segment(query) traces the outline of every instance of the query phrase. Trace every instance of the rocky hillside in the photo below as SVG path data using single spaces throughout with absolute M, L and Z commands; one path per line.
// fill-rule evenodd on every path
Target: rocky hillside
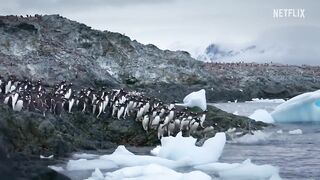
M 288 66 L 284 68 L 273 66 L 270 72 L 264 68 L 253 66 L 249 68 L 243 68 L 243 65 L 233 64 L 231 68 L 230 64 L 206 64 L 191 58 L 187 52 L 179 51 L 160 50 L 154 45 L 144 45 L 121 34 L 112 32 L 95 30 L 85 25 L 65 18 L 58 15 L 47 15 L 30 17 L 8 16 L 0 16 L 0 75 L 5 76 L 13 74 L 21 78 L 26 77 L 34 79 L 41 79 L 49 85 L 65 80 L 81 86 L 92 86 L 125 87 L 142 91 L 169 101 L 176 100 L 181 101 L 184 96 L 192 91 L 203 88 L 207 90 L 208 101 L 248 100 L 257 97 L 269 98 L 290 97 L 303 92 L 320 88 L 319 68 L 315 71 L 307 68 Z

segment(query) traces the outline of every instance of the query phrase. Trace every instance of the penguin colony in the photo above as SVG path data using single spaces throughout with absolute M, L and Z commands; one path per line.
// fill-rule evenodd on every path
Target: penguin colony
M 49 112 L 61 117 L 61 113 L 71 113 L 78 111 L 91 114 L 97 118 L 104 116 L 110 116 L 115 119 L 124 120 L 129 117 L 134 118 L 137 122 L 141 122 L 142 126 L 145 131 L 156 130 L 159 139 L 164 136 L 174 135 L 180 131 L 185 131 L 189 136 L 197 131 L 206 132 L 213 130 L 212 126 L 204 128 L 203 124 L 206 118 L 207 110 L 200 113 L 189 112 L 186 108 L 178 110 L 174 103 L 169 104 L 165 104 L 160 100 L 156 98 L 149 98 L 137 92 L 128 92 L 122 89 L 113 89 L 108 91 L 104 87 L 98 90 L 95 90 L 91 88 L 83 89 L 79 91 L 75 91 L 72 84 L 64 81 L 56 85 L 48 91 L 43 85 L 40 80 L 35 82 L 28 80 L 20 81 L 14 76 L 10 76 L 6 79 L 0 76 L 0 100 L 2 101 L 15 111 L 20 111 L 24 110 L 42 113 L 44 117 Z

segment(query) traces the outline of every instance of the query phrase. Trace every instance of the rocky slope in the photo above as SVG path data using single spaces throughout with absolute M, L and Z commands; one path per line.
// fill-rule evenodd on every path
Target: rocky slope
M 271 72 L 267 69 L 259 67 L 243 68 L 242 65 L 235 64 L 231 67 L 227 64 L 216 65 L 215 63 L 209 65 L 191 58 L 187 52 L 179 51 L 160 50 L 154 45 L 144 45 L 121 34 L 105 31 L 94 30 L 87 26 L 67 19 L 57 15 L 45 15 L 32 17 L 0 16 L 0 75 L 14 74 L 21 78 L 26 77 L 36 79 L 42 79 L 50 85 L 65 80 L 81 85 L 90 86 L 98 86 L 105 85 L 109 87 L 118 87 L 122 86 L 143 91 L 169 101 L 176 100 L 181 100 L 184 96 L 192 91 L 202 88 L 207 90 L 208 101 L 248 100 L 252 98 L 278 98 L 291 97 L 300 93 L 320 88 L 319 68 L 314 70 L 307 67 L 299 67 L 291 66 L 281 67 L 273 66 Z

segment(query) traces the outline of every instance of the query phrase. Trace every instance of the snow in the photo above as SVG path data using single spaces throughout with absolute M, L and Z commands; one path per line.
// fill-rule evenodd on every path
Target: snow
M 194 92 L 193 92 L 186 96 L 183 100 L 183 104 L 176 104 L 179 105 L 190 107 L 198 107 L 202 109 L 203 111 L 207 109 L 206 96 L 205 92 L 206 93 L 204 89 L 201 89 L 201 90 Z
M 143 180 L 160 180 L 164 179 L 177 180 L 191 180 L 195 179 L 200 180 L 211 180 L 210 176 L 202 172 L 198 171 L 194 171 L 187 173 L 180 173 L 166 167 L 155 164 L 151 164 L 143 166 L 126 167 L 116 171 L 107 173 L 105 179 L 115 180 L 122 179 L 130 179 L 128 178 Z
M 303 133 L 301 129 L 297 129 L 295 130 L 289 131 L 288 133 L 292 135 L 299 135 Z
M 55 156 L 54 155 L 46 156 L 48 157 L 41 155 L 40 154 L 40 159 L 51 159 Z
M 68 171 L 77 170 L 88 170 L 97 168 L 102 169 L 111 169 L 118 168 L 118 165 L 116 164 L 112 161 L 98 159 L 90 160 L 84 159 L 80 159 L 78 160 L 69 160 L 69 161 L 66 168 Z
M 319 121 L 320 119 L 320 90 L 312 92 L 310 92 L 299 95 L 295 97 L 276 107 L 274 111 L 271 114 L 275 122 L 302 122 Z
M 261 121 L 267 123 L 274 123 L 274 121 L 272 117 L 269 113 L 269 112 L 263 109 L 257 109 L 259 110 L 255 110 L 253 114 L 248 117 L 257 121 Z
M 156 151 L 158 151 L 158 156 L 164 158 L 176 161 L 182 161 L 184 160 L 189 161 L 190 164 L 194 165 L 207 163 L 212 162 L 216 162 L 222 154 L 223 149 L 226 142 L 226 137 L 225 133 L 218 133 L 213 137 L 209 139 L 204 142 L 203 146 L 199 147 L 195 145 L 196 139 L 192 137 L 182 137 L 181 131 L 174 137 L 171 136 L 162 138 L 161 141 L 161 148 L 158 147 Z
M 245 180 L 268 179 L 274 178 L 272 179 L 277 179 L 281 179 L 279 176 L 279 172 L 278 168 L 275 167 L 270 165 L 256 165 L 252 163 L 250 159 L 248 159 L 239 165 L 232 168 L 229 167 L 225 170 L 218 172 L 220 178 L 225 179 L 230 179 Z
M 252 144 L 265 141 L 273 134 L 271 133 L 269 133 L 263 132 L 259 130 L 258 131 L 254 131 L 253 134 L 249 134 L 249 133 L 245 135 L 235 139 L 233 139 L 231 143 L 249 144 Z

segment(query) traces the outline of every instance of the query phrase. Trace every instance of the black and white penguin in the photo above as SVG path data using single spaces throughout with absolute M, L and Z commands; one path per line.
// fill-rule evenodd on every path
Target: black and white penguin
M 157 127 L 159 123 L 161 118 L 160 117 L 160 112 L 157 112 L 155 117 L 150 121 L 150 128 L 152 129 L 156 129 L 156 127 Z
M 142 122 L 143 129 L 146 131 L 148 131 L 149 128 L 150 114 L 148 113 L 144 115 Z
M 203 111 L 200 115 L 200 126 L 203 127 L 203 124 L 206 118 L 206 113 L 207 115 L 208 110 Z
M 126 105 L 126 102 L 123 103 L 119 105 L 119 109 L 117 113 L 117 116 L 118 120 L 121 120 L 121 117 L 123 117 Z
M 164 136 L 165 132 L 166 124 L 165 125 L 164 121 L 160 121 L 157 127 L 157 133 L 158 139 L 160 139 Z
M 136 116 L 136 121 L 141 121 L 143 117 L 144 113 L 144 107 L 142 106 L 139 108 L 138 109 Z

